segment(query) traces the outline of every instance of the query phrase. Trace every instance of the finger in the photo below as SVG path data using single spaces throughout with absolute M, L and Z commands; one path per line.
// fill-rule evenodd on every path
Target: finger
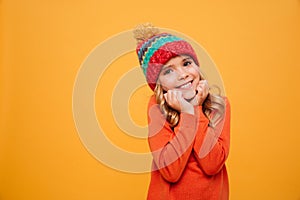
M 208 92 L 209 88 L 209 85 L 207 80 L 206 79 L 204 83 L 204 87 Z
M 203 97 L 203 91 L 200 91 L 198 95 L 198 100 L 200 101 Z
M 203 83 L 208 84 L 208 81 L 205 79 L 200 81 Z
M 199 84 L 203 84 L 201 85 L 205 84 L 206 80 L 201 80 L 200 79 Z
M 208 83 L 207 80 L 203 80 L 199 81 L 199 84 L 197 85 L 202 85 L 204 87 L 208 87 Z
M 202 80 L 198 82 L 200 82 L 206 84 L 209 82 L 206 80 Z
M 178 91 L 175 91 L 176 98 L 179 100 L 182 98 L 182 92 L 177 90 Z
M 173 94 L 174 95 L 172 90 L 168 90 L 167 95 L 168 100 L 171 101 L 172 101 L 173 98 Z
M 167 102 L 169 106 L 173 107 L 174 109 L 178 109 L 180 104 L 179 103 L 178 99 L 177 95 L 178 97 L 177 91 L 173 90 L 169 90 L 168 92 L 167 99 L 168 97 L 168 102 Z
M 205 81 L 201 81 L 203 82 L 199 83 L 199 86 L 203 88 L 207 87 L 207 83 Z
M 165 93 L 164 96 L 165 100 L 169 105 L 169 102 L 168 93 Z
M 176 92 L 175 90 L 169 90 L 168 93 L 168 99 L 169 101 L 168 102 L 170 106 L 173 106 L 177 104 L 178 102 Z
M 202 81 L 198 86 L 198 88 L 202 88 L 202 92 L 205 94 L 209 89 L 208 82 L 206 80 L 202 80 Z
M 197 87 L 198 95 L 198 96 L 202 95 L 204 89 L 202 85 L 200 85 Z
M 170 90 L 169 95 L 170 93 L 170 102 L 174 103 L 176 100 L 176 92 L 174 90 Z

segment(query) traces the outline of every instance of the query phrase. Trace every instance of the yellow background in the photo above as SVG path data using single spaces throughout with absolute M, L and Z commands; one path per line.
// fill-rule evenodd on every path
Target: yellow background
M 230 100 L 232 109 L 232 129 L 231 152 L 227 163 L 230 181 L 230 195 L 232 200 L 274 199 L 300 200 L 300 130 L 299 125 L 300 107 L 299 80 L 300 68 L 300 0 L 230 1 L 130 1 L 62 0 L 58 1 L 16 0 L 0 0 L 1 10 L 1 77 L 0 81 L 1 97 L 0 168 L 0 200 L 42 200 L 88 199 L 145 199 L 150 174 L 130 174 L 111 169 L 102 164 L 87 151 L 81 142 L 74 124 L 72 112 L 72 94 L 75 78 L 82 62 L 95 46 L 115 34 L 133 28 L 139 23 L 150 21 L 157 26 L 173 29 L 191 37 L 205 48 L 217 65 L 224 81 L 226 93 Z M 108 88 L 99 86 L 96 97 L 99 118 L 103 117 L 108 110 L 101 113 L 101 92 L 109 94 L 111 83 L 124 73 L 116 67 L 112 67 L 111 80 L 107 76 L 102 79 Z M 147 151 L 147 141 L 133 141 L 111 134 L 110 138 L 118 145 L 132 151 Z M 140 112 L 130 103 L 129 107 L 134 119 L 141 124 L 145 123 L 144 113 Z M 147 99 L 139 99 L 141 91 L 151 92 L 145 88 L 138 91 L 133 96 L 142 108 Z M 106 128 L 107 132 L 118 131 L 111 120 Z M 120 59 L 119 69 L 128 60 Z M 128 61 L 136 65 L 138 61 Z

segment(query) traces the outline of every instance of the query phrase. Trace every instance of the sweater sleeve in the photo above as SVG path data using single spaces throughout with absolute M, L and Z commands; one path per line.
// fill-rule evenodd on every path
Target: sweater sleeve
M 200 166 L 204 172 L 208 175 L 213 175 L 218 173 L 222 168 L 228 156 L 230 143 L 230 106 L 229 102 L 227 98 L 225 98 L 225 113 L 222 117 L 222 119 L 218 122 L 214 128 L 209 126 L 208 125 L 208 120 L 204 114 L 201 107 L 197 110 L 199 122 L 198 131 L 195 140 L 193 148 L 193 152 Z
M 148 108 L 149 134 L 148 141 L 151 152 L 152 152 L 155 170 L 159 170 L 163 178 L 169 182 L 177 182 L 181 176 L 182 173 L 186 165 L 193 148 L 194 141 L 196 133 L 197 124 L 197 120 L 196 116 L 190 114 L 184 113 L 180 113 L 180 122 L 173 131 L 170 127 L 164 116 L 162 114 L 158 105 L 152 100 L 152 104 L 150 101 Z

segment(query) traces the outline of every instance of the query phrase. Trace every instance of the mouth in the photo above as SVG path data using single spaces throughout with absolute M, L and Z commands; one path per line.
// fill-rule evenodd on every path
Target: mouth
M 181 89 L 189 89 L 193 86 L 192 85 L 193 80 L 190 81 L 185 83 L 181 85 L 176 87 L 176 88 Z

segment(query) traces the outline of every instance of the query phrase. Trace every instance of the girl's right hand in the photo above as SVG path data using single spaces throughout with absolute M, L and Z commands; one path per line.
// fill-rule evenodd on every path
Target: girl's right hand
M 188 113 L 194 115 L 194 109 L 193 105 L 184 99 L 182 95 L 182 92 L 178 90 L 168 90 L 167 93 L 164 94 L 164 97 L 169 106 L 176 110 L 180 112 L 183 112 Z

